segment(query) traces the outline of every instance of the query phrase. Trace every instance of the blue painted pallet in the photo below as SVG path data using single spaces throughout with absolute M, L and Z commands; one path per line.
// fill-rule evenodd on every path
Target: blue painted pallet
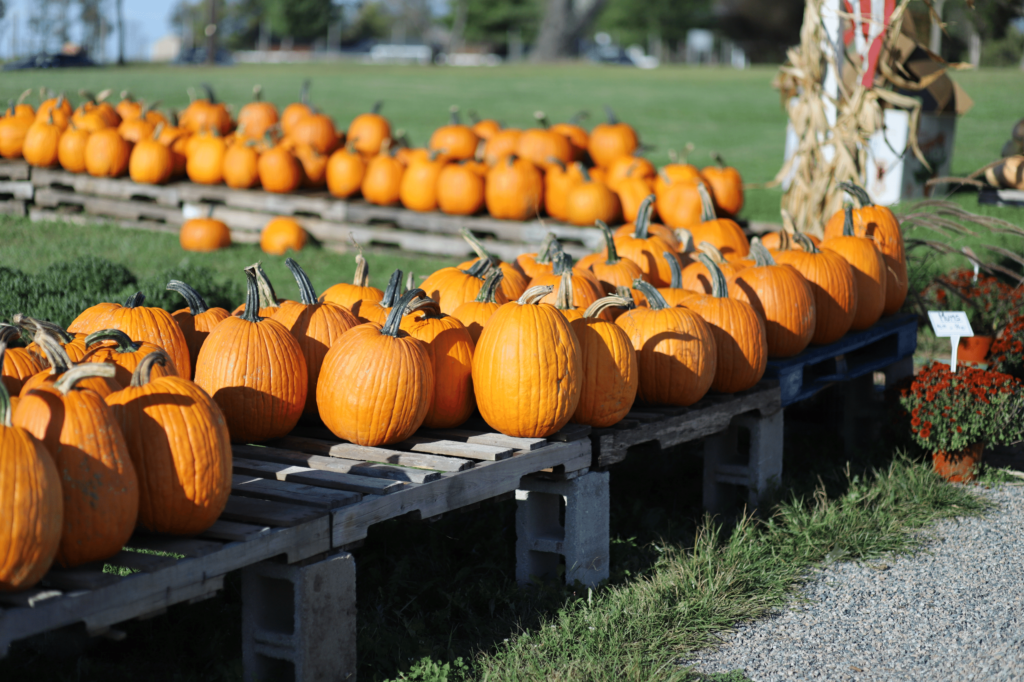
M 812 346 L 797 356 L 783 359 L 769 360 L 764 378 L 779 380 L 782 406 L 808 398 L 834 383 L 849 380 L 884 368 L 902 359 L 913 355 L 917 344 L 917 316 L 905 314 L 882 319 L 868 330 L 850 333 L 835 343 L 822 346 Z

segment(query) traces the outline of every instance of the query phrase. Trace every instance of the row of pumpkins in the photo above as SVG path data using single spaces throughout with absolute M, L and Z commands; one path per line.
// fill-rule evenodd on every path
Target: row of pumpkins
M 189 306 L 173 313 L 145 306 L 141 292 L 121 304 L 103 302 L 82 312 L 66 330 L 20 314 L 0 329 L 0 418 L 0 514 L 17 522 L 4 527 L 0 540 L 9 548 L 0 567 L 0 590 L 22 589 L 38 581 L 54 559 L 66 567 L 103 559 L 119 551 L 137 525 L 156 532 L 192 535 L 210 526 L 224 508 L 231 486 L 231 442 L 258 443 L 287 435 L 302 417 L 319 418 L 337 437 L 366 446 L 393 444 L 411 437 L 420 427 L 455 428 L 477 410 L 493 429 L 512 436 L 546 437 L 572 421 L 603 428 L 619 422 L 638 400 L 647 404 L 692 405 L 710 391 L 728 393 L 751 389 L 763 376 L 768 358 L 796 355 L 811 343 L 828 343 L 898 310 L 907 291 L 899 223 L 888 209 L 868 205 L 839 212 L 827 225 L 821 245 L 803 234 L 784 232 L 749 242 L 728 218 L 699 225 L 700 244 L 697 254 L 672 246 L 676 233 L 650 221 L 650 199 L 635 222 L 614 232 L 602 223 L 607 248 L 575 263 L 551 236 L 537 253 L 521 255 L 514 263 L 500 262 L 467 234 L 479 257 L 432 273 L 417 287 L 396 270 L 384 291 L 369 285 L 367 261 L 359 254 L 354 283 L 337 283 L 318 296 L 308 276 L 292 258 L 286 260 L 301 293 L 298 301 L 279 299 L 259 263 L 246 268 L 247 300 L 233 312 L 208 306 L 198 292 L 179 280 L 168 284 Z M 6 348 L 24 330 L 34 339 L 27 348 Z
M 540 126 L 523 130 L 505 127 L 490 119 L 462 125 L 457 107 L 452 107 L 450 123 L 435 130 L 425 148 L 411 148 L 378 109 L 357 116 L 345 132 L 338 132 L 331 118 L 308 104 L 308 83 L 299 101 L 288 105 L 280 115 L 273 104 L 260 100 L 258 85 L 254 100 L 240 108 L 237 121 L 208 88 L 206 97 L 194 99 L 177 121 L 124 94 L 116 106 L 89 94 L 76 109 L 62 95 L 45 99 L 36 110 L 24 101 L 11 105 L 0 120 L 0 157 L 23 158 L 34 167 L 53 167 L 103 177 L 129 176 L 138 183 L 159 184 L 187 176 L 192 182 L 288 193 L 300 188 L 327 188 L 332 195 L 345 199 L 360 194 L 371 204 L 400 205 L 412 210 L 471 215 L 484 209 L 495 218 L 522 220 L 535 218 L 542 210 L 555 219 L 586 226 L 603 222 L 634 221 L 643 199 L 653 191 L 657 198 L 655 211 L 669 227 L 688 227 L 700 221 L 699 183 L 706 185 L 720 213 L 736 215 L 744 203 L 740 173 L 716 156 L 716 164 L 702 169 L 681 161 L 658 168 L 638 154 L 638 133 L 608 110 L 608 120 L 588 131 L 575 121 L 550 125 L 540 111 L 536 115 Z

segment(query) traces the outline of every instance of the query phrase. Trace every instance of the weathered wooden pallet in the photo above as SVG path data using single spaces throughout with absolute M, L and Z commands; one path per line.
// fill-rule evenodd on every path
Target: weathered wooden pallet
M 588 427 L 571 426 L 548 439 L 525 439 L 463 429 L 440 432 L 423 430 L 402 443 L 386 448 L 368 448 L 341 441 L 321 427 L 298 427 L 290 436 L 262 446 L 235 445 L 232 493 L 220 519 L 198 538 L 181 538 L 137 533 L 123 551 L 105 563 L 136 571 L 123 577 L 103 571 L 103 564 L 51 570 L 36 588 L 16 593 L 0 593 L 0 656 L 4 655 L 12 641 L 80 622 L 91 635 L 103 634 L 118 622 L 160 613 L 170 605 L 204 599 L 221 589 L 225 573 L 282 555 L 289 564 L 361 543 L 372 525 L 399 517 L 424 520 L 514 492 L 524 476 L 544 471 L 565 475 L 590 469 L 591 459 Z
M 8 215 L 21 216 L 27 215 L 28 209 L 28 204 L 25 200 L 13 199 L 0 199 L 0 214 Z
M 76 212 L 124 220 L 149 222 L 180 226 L 184 220 L 180 209 L 147 202 L 113 199 L 65 190 L 49 188 L 36 188 L 34 200 L 35 205 L 42 208 L 61 209 L 67 212 Z
M 101 224 L 110 224 L 129 229 L 177 234 L 180 229 L 180 225 L 141 220 L 129 220 L 77 212 L 69 212 L 67 207 L 55 209 L 41 208 L 29 205 L 27 212 L 29 219 L 34 222 L 45 221 L 58 221 L 83 226 Z M 259 235 L 246 232 L 240 234 L 236 241 L 240 243 L 258 242 Z
M 849 333 L 835 343 L 822 346 L 813 346 L 793 358 L 769 360 L 765 376 L 779 381 L 783 406 L 808 398 L 836 382 L 847 381 L 890 366 L 906 358 L 912 357 L 917 345 L 917 316 L 908 314 L 898 314 L 881 320 L 867 330 Z
M 632 447 L 653 444 L 663 449 L 716 434 L 726 430 L 735 417 L 754 412 L 766 417 L 778 412 L 782 407 L 779 387 L 774 381 L 763 381 L 750 390 L 735 394 L 709 394 L 693 406 L 681 407 L 636 406 L 623 420 L 611 428 L 594 429 L 591 434 L 595 467 L 602 468 L 624 460 Z
M 32 170 L 28 163 L 21 159 L 0 159 L 0 180 L 29 180 Z

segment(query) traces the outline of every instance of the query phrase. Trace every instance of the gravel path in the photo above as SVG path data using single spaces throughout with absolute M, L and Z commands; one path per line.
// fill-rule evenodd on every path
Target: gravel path
M 932 539 L 922 553 L 872 563 L 838 563 L 826 568 L 801 591 L 808 603 L 796 603 L 788 610 L 738 627 L 717 650 L 708 650 L 686 664 L 703 673 L 729 672 L 740 668 L 753 682 L 810 679 L 868 681 L 1024 680 L 1024 486 L 1005 486 L 980 492 L 1000 506 L 983 517 L 940 522 L 929 533 Z

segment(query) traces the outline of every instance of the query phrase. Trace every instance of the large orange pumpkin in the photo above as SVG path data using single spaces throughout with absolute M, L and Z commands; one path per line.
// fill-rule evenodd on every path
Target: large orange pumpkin
M 553 269 L 553 257 L 557 250 L 555 246 L 557 241 L 554 233 L 548 232 L 539 247 L 537 253 L 528 253 L 519 255 L 516 260 L 516 264 L 526 277 L 531 279 L 541 274 L 550 274 Z
M 18 396 L 26 380 L 44 370 L 43 359 L 28 349 L 8 346 L 21 337 L 21 330 L 16 326 L 0 323 L 0 379 L 10 395 Z
M 712 293 L 712 283 L 710 273 L 702 261 L 693 261 L 683 268 L 681 276 L 681 285 L 683 289 L 708 294 Z M 743 259 L 727 261 L 721 251 L 708 242 L 701 242 L 698 246 L 699 251 L 709 257 L 725 275 L 727 280 L 732 278 L 741 270 L 748 266 L 747 262 Z
M 718 154 L 712 154 L 715 165 L 704 167 L 700 172 L 702 180 L 710 187 L 714 200 L 714 206 L 727 216 L 735 216 L 742 208 L 744 203 L 743 182 L 739 173 L 735 168 L 726 165 L 724 159 Z
M 260 181 L 258 169 L 259 154 L 252 143 L 248 141 L 243 142 L 236 139 L 235 143 L 229 146 L 224 154 L 222 172 L 224 183 L 229 187 L 237 189 L 247 189 L 255 186 Z
M 566 315 L 570 320 L 582 315 L 583 311 L 603 295 L 602 286 L 591 271 L 576 267 L 571 256 L 563 252 L 559 252 L 555 259 L 553 274 L 541 275 L 531 280 L 530 287 L 552 285 L 553 291 L 540 301 L 554 305 L 562 311 L 577 309 L 578 315 Z
M 317 391 L 317 404 L 322 420 L 335 435 L 357 444 L 371 447 L 398 442 L 412 436 L 421 425 L 430 409 L 435 379 L 427 345 L 399 328 L 400 321 L 411 300 L 423 295 L 422 290 L 415 289 L 403 295 L 395 304 L 382 327 L 375 324 L 359 325 L 343 336 L 325 356 Z
M 59 141 L 65 128 L 55 123 L 51 112 L 48 118 L 42 120 L 38 119 L 30 126 L 26 132 L 22 148 L 22 155 L 26 162 L 33 166 L 45 168 L 56 165 L 58 160 Z
M 414 211 L 427 212 L 436 210 L 438 205 L 438 181 L 445 164 L 443 160 L 438 159 L 436 153 L 432 153 L 430 158 L 410 163 L 403 173 L 399 189 L 399 199 L 404 207 Z
M 543 199 L 543 177 L 539 170 L 530 162 L 511 155 L 492 167 L 487 173 L 485 187 L 485 201 L 488 211 L 492 217 L 511 220 L 526 220 L 537 216 Z
M 227 152 L 227 148 L 224 138 L 213 134 L 202 134 L 191 137 L 186 163 L 186 173 L 189 179 L 196 183 L 203 184 L 220 184 L 223 180 L 224 160 Z
M 556 164 L 569 164 L 573 162 L 574 158 L 573 150 L 568 138 L 549 129 L 547 120 L 543 112 L 537 111 L 534 115 L 541 127 L 526 129 L 518 138 L 515 154 L 519 157 L 529 161 L 541 169 L 546 169 Z
M 515 154 L 522 131 L 517 129 L 507 128 L 501 130 L 486 141 L 484 149 L 484 160 L 489 166 L 493 166 L 507 157 Z
M 58 161 L 62 168 L 73 173 L 82 173 L 86 171 L 86 161 L 85 152 L 88 139 L 91 133 L 87 130 L 77 128 L 73 124 L 62 133 L 58 146 Z
M 311 81 L 306 78 L 301 85 L 299 101 L 288 104 L 282 112 L 280 123 L 282 132 L 287 136 L 291 133 L 297 123 L 307 116 L 313 113 L 310 103 L 309 93 Z
M 421 288 L 426 292 L 428 296 L 439 303 L 441 311 L 447 314 L 451 314 L 464 303 L 475 299 L 483 286 L 484 281 L 488 271 L 495 265 L 489 260 L 479 260 L 466 270 L 453 267 L 443 268 L 433 273 L 421 284 Z M 500 289 L 495 295 L 499 303 L 505 303 L 508 299 Z
M 617 222 L 621 216 L 621 205 L 617 195 L 603 183 L 593 181 L 584 167 L 577 162 L 578 172 L 582 178 L 582 182 L 571 188 L 566 195 L 565 216 L 567 222 L 576 225 L 592 225 L 597 221 L 608 223 Z
M 755 260 L 755 265 L 740 271 L 730 279 L 729 294 L 732 298 L 749 303 L 765 321 L 767 345 L 769 357 L 779 358 L 795 356 L 809 345 L 816 328 L 816 307 L 812 290 L 802 275 L 790 265 L 778 265 L 767 250 L 758 241 L 750 247 Z
M 474 215 L 484 206 L 485 194 L 485 185 L 484 178 L 464 162 L 445 165 L 438 175 L 436 185 L 436 194 L 438 209 L 445 213 L 455 215 Z
M 151 307 L 143 307 L 145 296 L 139 291 L 128 298 L 125 304 L 112 310 L 109 317 L 100 328 L 118 329 L 134 340 L 140 342 L 149 342 L 165 350 L 171 358 L 175 369 L 180 376 L 189 377 L 191 372 L 191 362 L 187 342 L 178 324 L 169 313 L 161 308 Z M 86 330 L 91 333 L 99 328 Z
M 366 164 L 362 156 L 349 137 L 350 141 L 348 146 L 339 149 L 332 153 L 328 160 L 326 170 L 326 181 L 328 190 L 334 197 L 347 198 L 359 192 L 366 170 Z
M 550 131 L 562 135 L 568 139 L 571 146 L 573 155 L 572 160 L 577 161 L 582 160 L 587 153 L 589 142 L 589 133 L 579 124 L 590 115 L 588 111 L 581 111 L 576 114 L 567 122 L 559 122 L 550 126 Z
M 620 257 L 616 248 L 613 234 L 606 223 L 598 221 L 597 225 L 601 229 L 605 239 L 605 255 L 589 266 L 601 284 L 605 293 L 612 294 L 618 286 L 631 286 L 633 281 L 643 275 L 641 268 L 634 262 L 628 258 Z
M 170 280 L 165 289 L 179 293 L 185 300 L 188 307 L 175 311 L 172 316 L 181 329 L 186 341 L 192 366 L 192 377 L 194 375 L 200 349 L 211 331 L 222 321 L 227 318 L 230 314 L 226 309 L 218 307 L 211 308 L 199 293 L 186 283 L 178 280 Z
M 567 220 L 567 208 L 568 196 L 572 189 L 585 182 L 580 169 L 583 167 L 575 163 L 566 165 L 560 162 L 549 165 L 544 174 L 544 187 L 543 198 L 545 211 L 554 219 L 562 221 Z
M 598 300 L 589 306 L 580 318 L 572 321 L 571 326 L 579 342 L 581 351 L 582 383 L 580 400 L 572 418 L 572 422 L 586 424 L 596 428 L 606 428 L 618 423 L 633 407 L 639 384 L 639 370 L 636 352 L 623 328 L 604 319 L 604 313 L 610 308 L 628 308 L 630 302 L 620 296 L 610 296 Z
M 192 536 L 209 528 L 222 513 L 230 495 L 232 478 L 232 456 L 229 431 L 220 408 L 200 387 L 188 380 L 175 376 L 158 376 L 154 369 L 170 359 L 160 350 L 148 355 L 138 364 L 128 387 L 105 398 L 124 434 L 128 450 L 138 476 L 139 492 L 139 525 L 152 532 Z
M 107 128 L 94 132 L 88 138 L 85 148 L 85 167 L 88 174 L 99 177 L 120 177 L 127 171 L 130 157 L 131 145 L 120 136 L 116 130 Z
M 230 230 L 224 222 L 207 217 L 208 218 L 193 218 L 188 220 L 183 224 L 179 233 L 179 243 L 185 251 L 207 252 L 231 246 L 231 237 Z
M 116 417 L 100 395 L 75 385 L 85 377 L 113 377 L 114 366 L 100 363 L 89 363 L 69 369 L 55 383 L 34 388 L 21 398 L 13 417 L 13 423 L 29 432 L 42 442 L 52 456 L 62 483 L 64 512 L 61 538 L 56 560 L 61 566 L 70 567 L 106 559 L 120 551 L 133 532 L 138 515 L 139 494 L 137 476 Z
M 338 134 L 330 117 L 321 113 L 312 113 L 298 121 L 292 128 L 288 135 L 291 140 L 300 145 L 305 144 L 310 146 L 323 155 L 328 155 L 334 151 L 338 143 Z
M 489 273 L 476 298 L 460 305 L 451 315 L 460 321 L 468 331 L 474 343 L 478 342 L 480 335 L 489 319 L 502 304 L 498 302 L 495 296 L 504 278 L 504 271 L 499 268 L 493 268 Z
M 122 387 L 130 384 L 134 370 L 145 357 L 152 353 L 164 351 L 160 347 L 148 342 L 135 342 L 122 331 L 115 329 L 95 331 L 85 339 L 86 353 L 82 360 L 83 363 L 106 363 L 115 366 L 115 379 Z M 156 376 L 178 376 L 177 372 L 172 362 L 169 361 L 155 370 Z
M 232 441 L 240 443 L 256 442 L 284 436 L 290 432 L 298 422 L 306 402 L 307 386 L 307 368 L 300 345 L 284 325 L 274 320 L 259 317 L 259 294 L 255 269 L 246 268 L 247 290 L 246 309 L 240 317 L 228 317 L 214 328 L 201 348 L 197 364 L 195 383 L 212 396 L 224 413 Z
M 396 204 L 400 198 L 401 183 L 405 168 L 402 163 L 392 156 L 389 149 L 383 149 L 381 153 L 371 159 L 367 165 L 361 186 L 363 197 L 370 203 L 385 206 Z
M 796 232 L 793 238 L 803 248 L 779 251 L 773 255 L 777 263 L 791 265 L 806 279 L 814 295 L 816 311 L 816 324 L 812 344 L 827 344 L 839 340 L 850 328 L 854 321 L 857 309 L 858 293 L 853 270 L 842 256 L 832 251 L 820 251 L 807 236 Z
M 170 180 L 174 169 L 174 162 L 171 150 L 157 140 L 159 132 L 154 132 L 154 136 L 141 139 L 136 142 L 129 156 L 129 176 L 135 182 L 147 184 L 164 184 Z M 162 126 L 158 126 L 157 131 L 162 130 Z
M 885 259 L 875 246 L 873 239 L 855 236 L 852 208 L 848 206 L 845 210 L 845 222 L 843 235 L 824 239 L 821 246 L 822 250 L 834 252 L 847 261 L 852 268 L 857 291 L 856 298 L 856 313 L 849 329 L 856 331 L 864 330 L 875 324 L 884 312 L 886 306 L 888 277 Z
M 285 216 L 278 216 L 269 221 L 261 231 L 260 244 L 262 250 L 266 253 L 273 255 L 284 255 L 290 250 L 298 252 L 304 248 L 307 239 L 306 232 L 295 219 Z
M 274 104 L 262 100 L 262 86 L 258 84 L 253 87 L 253 100 L 243 106 L 239 111 L 237 119 L 238 128 L 244 131 L 246 135 L 260 138 L 274 125 L 279 122 L 279 112 Z
M 494 264 L 504 273 L 504 277 L 501 281 L 500 290 L 508 300 L 516 300 L 529 287 L 529 280 L 517 264 L 505 262 L 489 252 L 481 241 L 467 228 L 461 228 L 460 233 L 475 252 L 477 257 L 460 263 L 457 267 L 463 270 L 469 269 L 480 260 L 489 260 Z
M 538 438 L 550 436 L 569 422 L 579 403 L 582 384 L 582 363 L 579 343 L 569 323 L 557 309 L 539 301 L 553 290 L 551 286 L 529 288 L 518 300 L 504 304 L 491 317 L 480 336 L 473 358 L 473 382 L 480 413 L 489 426 L 506 435 Z
M 605 182 L 609 188 L 616 192 L 620 192 L 622 183 L 628 178 L 639 179 L 652 183 L 658 172 L 651 162 L 643 157 L 629 156 L 624 156 L 616 159 L 608 166 Z
M 740 226 L 734 221 L 729 218 L 720 218 L 716 217 L 714 204 L 705 186 L 702 182 L 698 187 L 698 191 L 701 201 L 701 214 L 700 223 L 689 227 L 694 243 L 708 242 L 720 250 L 725 257 L 730 258 L 734 257 L 743 258 L 749 253 L 750 248 L 748 239 Z
M 75 366 L 69 354 L 84 357 L 86 353 L 84 346 L 84 339 L 76 339 L 63 345 L 60 344 L 67 336 L 62 337 L 57 327 L 51 323 L 21 316 L 20 323 L 23 328 L 32 330 L 35 346 L 47 360 L 48 368 L 26 379 L 18 396 L 23 397 L 33 389 L 43 386 L 51 386 L 68 371 Z M 79 381 L 79 387 L 90 389 L 102 397 L 121 389 L 122 385 L 114 379 L 101 376 L 88 376 Z
M 302 181 L 302 168 L 298 161 L 292 153 L 282 145 L 276 145 L 260 154 L 257 164 L 257 169 L 261 185 L 265 191 L 276 193 L 290 193 L 299 187 Z

